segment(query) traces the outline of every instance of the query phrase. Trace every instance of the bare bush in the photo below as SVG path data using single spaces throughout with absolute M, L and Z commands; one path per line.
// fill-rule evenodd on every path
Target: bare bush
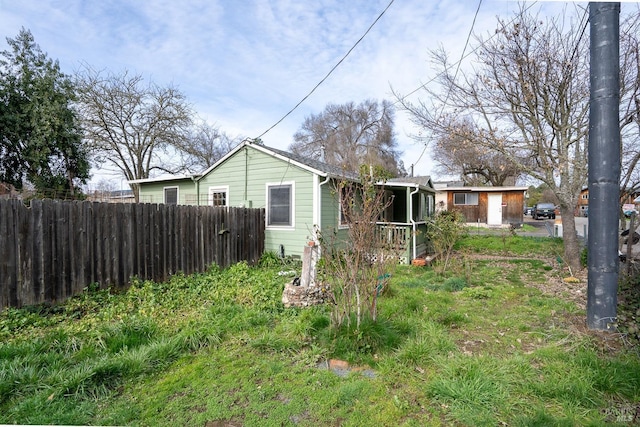
M 375 178 L 370 175 L 362 178 L 360 183 L 343 181 L 337 185 L 335 191 L 341 202 L 341 224 L 348 228 L 347 239 L 340 239 L 338 230 L 321 235 L 322 258 L 320 264 L 320 278 L 331 287 L 333 300 L 332 325 L 336 328 L 344 324 L 350 325 L 354 318 L 358 329 L 364 316 L 369 316 L 373 321 L 377 321 L 377 298 L 385 291 L 390 274 L 398 263 L 399 256 L 404 250 L 406 244 L 392 225 L 377 222 L 384 211 L 392 202 L 384 188 L 375 184 Z

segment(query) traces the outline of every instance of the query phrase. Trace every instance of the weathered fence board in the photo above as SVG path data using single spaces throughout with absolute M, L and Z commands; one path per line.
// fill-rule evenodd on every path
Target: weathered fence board
M 243 260 L 255 265 L 264 251 L 264 209 L 228 208 L 221 207 L 149 204 L 118 204 L 71 201 L 33 200 L 28 208 L 18 200 L 0 200 L 0 308 L 59 302 L 80 292 L 90 284 L 97 283 L 102 287 L 126 288 L 131 277 L 163 281 L 179 271 L 189 274 L 204 270 L 214 262 L 224 268 Z

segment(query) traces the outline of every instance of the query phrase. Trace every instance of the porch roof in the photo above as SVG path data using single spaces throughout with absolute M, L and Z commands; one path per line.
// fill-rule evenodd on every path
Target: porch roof
M 416 177 L 402 177 L 394 178 L 390 179 L 385 182 L 380 182 L 377 184 L 382 185 L 388 187 L 404 187 L 417 188 L 424 191 L 434 193 L 436 191 L 433 186 L 430 176 L 420 176 Z

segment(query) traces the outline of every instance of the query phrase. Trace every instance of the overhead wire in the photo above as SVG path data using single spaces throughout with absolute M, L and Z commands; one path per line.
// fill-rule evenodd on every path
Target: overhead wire
M 581 43 L 589 23 L 588 8 L 584 8 L 582 18 L 581 16 L 579 28 L 581 28 L 580 33 L 575 43 L 572 53 L 570 61 L 572 63 L 578 51 L 580 43 Z M 454 79 L 457 77 L 459 66 L 463 59 L 470 55 L 483 46 L 485 42 L 490 40 L 495 35 L 492 35 L 484 41 L 477 47 L 465 56 L 463 51 L 463 57 L 457 63 Z M 405 98 L 423 88 L 444 73 L 443 71 L 427 82 L 408 94 L 403 97 Z M 522 11 L 508 23 L 512 23 L 526 12 L 538 2 L 534 2 Z M 449 98 L 450 91 L 447 95 L 441 109 L 440 114 L 443 112 Z M 414 164 L 420 160 L 426 151 L 427 146 L 426 143 L 421 154 Z M 517 131 L 513 131 L 509 136 Z M 467 37 L 467 42 L 470 40 Z M 475 23 L 475 17 L 473 22 Z M 467 45 L 465 44 L 465 50 Z M 481 4 L 482 0 L 480 0 Z M 479 10 L 480 5 L 478 7 Z
M 482 0 L 479 0 L 478 4 L 471 26 L 470 31 L 468 32 L 466 40 L 462 51 L 460 60 L 456 63 L 456 68 L 453 80 L 455 81 L 459 72 L 460 66 L 462 62 L 465 57 L 465 53 L 472 35 L 475 24 L 482 4 Z M 451 90 L 448 90 L 446 96 L 445 100 L 440 111 L 439 115 L 443 115 L 442 114 L 450 96 Z M 413 165 L 414 165 L 420 161 L 427 149 L 426 143 L 420 155 Z
M 256 138 L 259 139 L 279 124 L 292 113 L 318 89 L 327 79 L 342 63 L 368 34 L 375 25 L 382 17 L 394 2 L 396 0 L 391 0 L 385 8 L 367 29 L 365 32 L 346 53 L 330 70 L 300 101 L 281 118 L 274 124 Z
M 484 42 L 491 40 L 495 35 L 495 33 L 490 35 L 486 40 L 472 50 L 465 54 L 466 49 L 470 40 L 479 12 L 483 0 L 480 0 L 472 24 L 471 29 L 467 38 L 463 52 L 460 59 L 452 65 L 456 65 L 456 75 L 457 75 L 460 65 L 465 59 L 474 53 L 482 46 Z M 281 122 L 311 95 L 316 88 L 326 79 L 327 75 L 319 84 L 288 113 L 275 124 L 259 136 L 261 137 Z M 406 93 L 401 99 L 406 99 L 431 83 L 441 76 L 445 72 L 441 72 L 432 78 L 407 94 Z M 508 23 L 510 24 L 513 22 L 535 5 L 538 1 L 534 1 L 525 8 L 515 17 Z M 393 2 L 392 0 L 389 4 L 367 31 L 367 33 L 386 11 Z M 403 101 L 400 99 L 396 99 L 391 105 L 396 105 Z M 419 157 L 421 159 L 427 147 L 425 144 L 425 148 Z M 340 130 L 336 129 L 333 134 L 337 134 Z M 332 72 L 339 64 L 339 63 L 330 71 Z M 353 124 L 351 127 L 355 126 L 357 124 Z
M 395 0 L 391 0 L 389 3 L 362 35 L 347 52 L 330 70 L 300 101 L 276 122 L 256 138 L 258 140 L 278 125 L 292 113 L 317 90 L 342 63 L 365 37 L 388 10 Z M 458 75 L 461 64 L 464 60 L 473 54 L 487 42 L 494 38 L 496 33 L 491 34 L 489 37 L 467 53 L 465 53 L 470 41 L 482 4 L 482 0 L 479 0 L 470 29 L 467 35 L 465 43 L 460 59 L 453 64 L 456 68 L 454 79 Z M 397 99 L 391 104 L 394 105 L 400 103 L 405 99 L 411 96 L 439 78 L 446 71 L 442 71 L 427 81 L 408 93 L 402 96 L 402 99 Z M 525 13 L 538 3 L 538 1 L 533 1 L 518 13 L 509 23 L 510 24 L 514 22 Z M 421 153 L 414 165 L 419 162 L 428 148 L 426 143 Z M 588 22 L 588 18 L 583 27 L 579 40 L 583 37 Z M 445 99 L 449 100 L 449 92 L 448 91 Z M 443 109 L 447 106 L 443 104 Z M 336 129 L 335 133 L 339 132 Z
M 573 63 L 573 59 L 574 60 L 579 48 L 579 46 L 586 31 L 587 27 L 589 23 L 589 10 L 588 8 L 584 8 L 583 17 L 582 15 L 581 22 L 584 22 L 583 26 L 582 24 L 582 29 L 577 41 L 574 47 L 570 61 L 570 63 Z

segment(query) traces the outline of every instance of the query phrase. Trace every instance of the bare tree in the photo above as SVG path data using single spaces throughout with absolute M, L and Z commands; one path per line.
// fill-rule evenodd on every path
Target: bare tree
M 322 113 L 307 117 L 298 132 L 294 134 L 294 143 L 288 148 L 294 153 L 325 161 L 329 164 L 341 167 L 346 171 L 357 173 L 361 164 L 382 166 L 394 176 L 405 175 L 404 166 L 399 158 L 400 152 L 398 151 L 393 129 L 394 123 L 394 110 L 392 104 L 386 100 L 379 103 L 369 99 L 357 105 L 352 102 L 341 105 L 329 104 Z
M 620 117 L 622 163 L 621 168 L 621 196 L 633 195 L 640 191 L 640 171 L 638 167 L 640 160 L 640 10 L 636 9 L 634 13 L 628 15 L 620 22 L 620 94 L 621 98 Z
M 517 165 L 501 154 L 486 148 L 490 141 L 479 141 L 488 137 L 487 132 L 482 129 L 477 129 L 473 121 L 467 118 L 459 121 L 455 121 L 449 125 L 449 130 L 438 137 L 433 147 L 432 156 L 437 163 L 439 172 L 451 176 L 458 176 L 467 185 L 490 185 L 495 186 L 514 185 L 521 173 Z
M 103 75 L 88 68 L 77 75 L 80 95 L 79 109 L 82 117 L 85 138 L 97 163 L 110 163 L 122 172 L 125 178 L 130 180 L 149 178 L 151 171 L 158 170 L 173 173 L 179 170 L 179 166 L 171 163 L 170 154 L 185 140 L 192 122 L 192 112 L 183 94 L 173 86 L 164 88 L 153 84 L 144 85 L 142 76 L 127 73 Z M 138 200 L 138 189 L 135 185 L 133 189 L 136 200 Z
M 525 173 L 549 186 L 559 201 L 559 208 L 562 216 L 565 260 L 574 271 L 580 268 L 580 249 L 575 228 L 574 213 L 581 188 L 587 183 L 587 144 L 589 97 L 588 39 L 583 33 L 586 26 L 586 13 L 580 26 L 565 28 L 564 18 L 543 20 L 522 11 L 511 22 L 499 20 L 496 32 L 485 40 L 478 38 L 473 60 L 474 68 L 460 70 L 457 75 L 443 50 L 433 52 L 443 91 L 426 90 L 434 105 L 424 101 L 414 104 L 399 99 L 415 121 L 438 137 L 451 130 L 450 123 L 456 118 L 470 116 L 488 137 L 478 140 L 478 145 L 502 156 Z
M 113 193 L 119 189 L 116 183 L 110 180 L 105 179 L 101 179 L 96 185 L 93 194 L 93 199 L 97 201 L 108 201 Z
M 242 141 L 242 137 L 230 137 L 218 127 L 203 121 L 195 125 L 191 131 L 189 137 L 180 143 L 177 148 L 179 149 L 182 157 L 182 165 L 184 169 L 190 172 L 202 172 L 214 164 Z

